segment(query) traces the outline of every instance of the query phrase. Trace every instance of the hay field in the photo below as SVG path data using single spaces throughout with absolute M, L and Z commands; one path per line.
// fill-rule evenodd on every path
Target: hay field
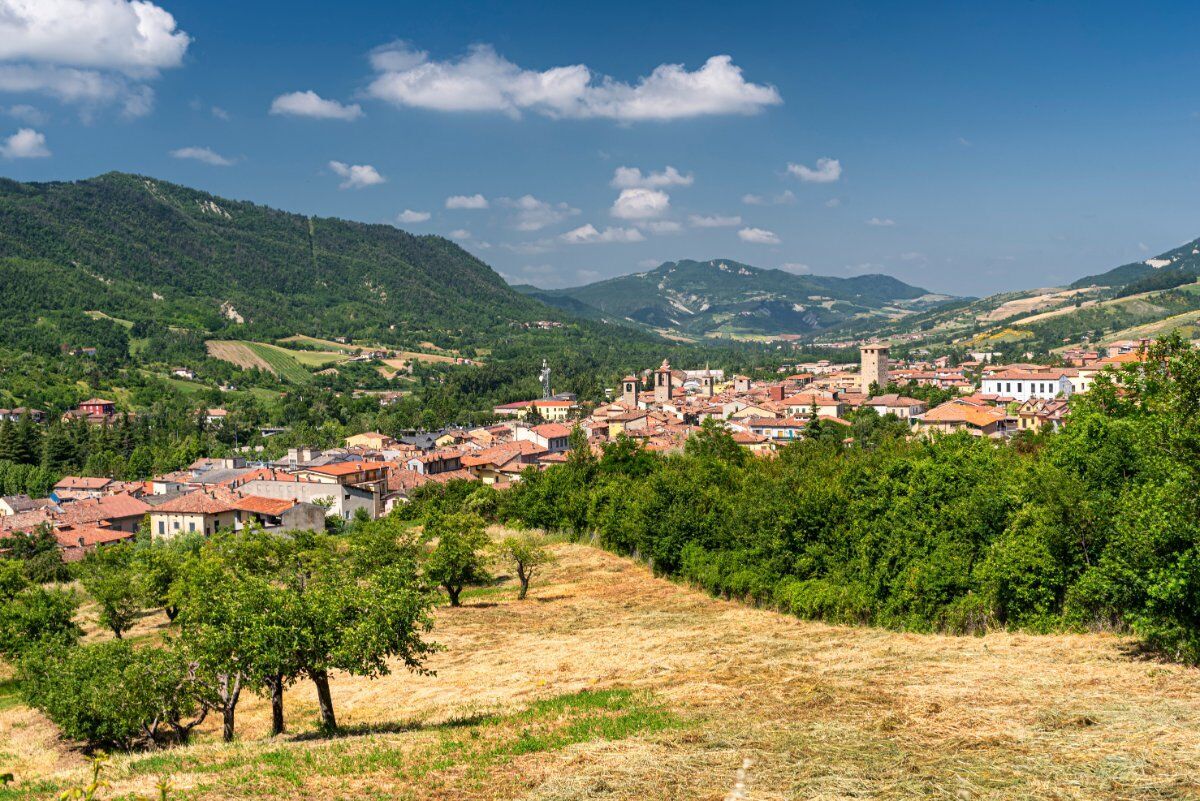
M 348 358 L 347 354 L 324 351 L 312 351 L 292 350 L 265 343 L 233 340 L 209 340 L 205 343 L 210 357 L 230 362 L 242 368 L 257 368 L 271 372 L 293 383 L 304 383 L 311 380 L 312 375 L 305 367 L 321 367 L 343 361 Z
M 978 638 L 929 636 L 810 623 L 716 599 L 650 575 L 645 568 L 585 545 L 555 545 L 559 560 L 521 604 L 511 584 L 474 591 L 461 609 L 438 610 L 436 638 L 446 649 L 432 658 L 433 678 L 399 674 L 374 681 L 336 676 L 332 689 L 344 736 L 318 737 L 312 687 L 301 684 L 287 696 L 290 733 L 275 741 L 267 740 L 268 708 L 253 696 L 239 708 L 239 742 L 219 744 L 213 722 L 191 747 L 114 759 L 111 770 L 113 793 L 151 795 L 157 777 L 169 774 L 184 798 L 540 800 L 591 799 L 721 801 L 741 776 L 746 799 L 1179 799 L 1200 797 L 1200 671 L 1140 656 L 1127 639 L 1109 635 L 1036 636 L 1001 633 Z M 17 773 L 16 789 L 0 790 L 0 798 L 47 798 L 67 780 L 82 776 L 83 758 L 56 741 L 50 726 L 33 711 L 0 697 L 0 770 Z M 149 617 L 137 633 L 152 637 L 163 621 Z

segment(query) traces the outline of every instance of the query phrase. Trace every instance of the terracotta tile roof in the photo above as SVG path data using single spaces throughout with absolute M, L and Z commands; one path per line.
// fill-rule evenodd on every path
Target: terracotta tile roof
M 571 431 L 568 427 L 559 423 L 548 423 L 534 427 L 532 430 L 539 435 L 546 438 L 555 438 L 566 437 L 570 435 Z
M 236 508 L 232 503 L 219 499 L 213 495 L 203 491 L 197 491 L 184 495 L 160 505 L 153 510 L 158 513 L 179 514 L 217 514 L 232 511 Z
M 998 423 L 1004 420 L 1008 416 L 1003 412 L 993 408 L 954 401 L 949 401 L 931 410 L 924 415 L 923 421 L 927 423 L 964 423 L 973 427 L 981 428 Z
M 151 507 L 143 501 L 128 494 L 118 494 L 91 499 L 82 499 L 64 506 L 62 512 L 56 515 L 57 519 L 68 525 L 85 525 L 107 520 L 119 520 L 142 516 L 149 512 Z
M 238 510 L 273 516 L 280 515 L 297 504 L 296 499 L 277 499 L 251 495 L 245 495 L 233 501 L 233 507 Z
M 98 490 L 100 490 L 112 483 L 112 479 L 104 477 L 74 476 L 65 476 L 54 485 L 54 489 Z

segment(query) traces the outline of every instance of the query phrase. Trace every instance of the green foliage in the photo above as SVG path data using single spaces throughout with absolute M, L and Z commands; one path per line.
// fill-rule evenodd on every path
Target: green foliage
M 143 611 L 145 595 L 141 585 L 134 546 L 118 544 L 98 548 L 89 553 L 79 567 L 80 580 L 87 592 L 99 607 L 99 622 L 105 627 L 110 629 L 119 640 L 133 625 Z
M 189 678 L 189 665 L 178 651 L 168 648 L 135 648 L 126 642 L 114 640 L 74 647 L 45 647 L 25 652 L 19 664 L 19 676 L 26 699 L 50 718 L 60 729 L 64 737 L 85 743 L 89 748 L 129 748 L 143 742 L 157 743 L 185 739 L 203 714 Z
M 426 538 L 437 541 L 424 564 L 425 573 L 430 581 L 444 588 L 449 596 L 451 606 L 459 606 L 462 589 L 466 586 L 482 584 L 492 580 L 485 564 L 487 560 L 486 550 L 490 544 L 483 519 L 470 513 L 460 513 L 435 518 L 426 525 Z
M 0 588 L 0 654 L 10 659 L 17 658 L 30 649 L 52 645 L 61 646 L 74 645 L 83 633 L 73 619 L 80 603 L 75 593 L 68 589 L 45 588 L 38 586 L 22 586 L 14 579 L 19 575 L 6 568 L 6 560 L 0 560 L 0 580 L 4 586 Z
M 533 576 L 545 565 L 553 561 L 553 556 L 545 547 L 542 541 L 533 534 L 508 535 L 496 545 L 495 550 L 498 560 L 515 571 L 519 582 L 518 600 L 524 600 L 527 596 Z

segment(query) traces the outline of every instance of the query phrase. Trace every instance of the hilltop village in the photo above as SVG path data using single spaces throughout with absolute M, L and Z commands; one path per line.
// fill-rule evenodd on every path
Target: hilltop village
M 501 489 L 521 480 L 523 473 L 565 462 L 574 439 L 599 452 L 603 444 L 626 436 L 652 452 L 676 452 L 708 420 L 726 428 L 738 444 L 763 458 L 819 425 L 843 426 L 851 438 L 851 417 L 865 409 L 909 424 L 913 437 L 962 431 L 978 437 L 1004 439 L 1022 431 L 1057 430 L 1068 420 L 1072 396 L 1087 392 L 1100 372 L 1143 358 L 1146 341 L 1118 342 L 1101 351 L 1067 350 L 1062 368 L 1028 363 L 993 364 L 991 353 L 977 353 L 954 367 L 946 359 L 893 361 L 886 343 L 862 344 L 859 364 L 799 363 L 774 380 L 758 380 L 717 369 L 679 369 L 667 363 L 627 376 L 608 392 L 610 401 L 586 409 L 569 393 L 553 394 L 549 368 L 542 370 L 543 397 L 496 405 L 493 425 L 390 436 L 372 431 L 351 435 L 339 449 L 293 448 L 280 460 L 256 460 L 253 453 L 229 458 L 201 458 L 183 470 L 128 483 L 101 476 L 62 477 L 48 497 L 0 496 L 0 537 L 47 530 L 56 539 L 65 561 L 77 561 L 95 547 L 134 539 L 142 526 L 155 538 L 253 525 L 280 531 L 324 528 L 328 521 L 384 516 L 416 489 L 430 482 L 475 481 Z M 118 415 L 114 402 L 94 397 L 64 415 L 95 425 L 110 425 Z M 38 409 L 0 409 L 0 420 L 46 420 Z M 221 425 L 224 409 L 202 410 L 207 425 Z M 933 405 L 904 393 L 950 398 Z

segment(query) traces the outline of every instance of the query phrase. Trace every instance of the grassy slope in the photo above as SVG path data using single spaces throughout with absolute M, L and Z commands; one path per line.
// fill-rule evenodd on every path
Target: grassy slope
M 188 798 L 629 799 L 720 799 L 727 793 L 744 758 L 753 761 L 746 780 L 755 801 L 790 798 L 1153 799 L 1196 797 L 1200 790 L 1200 684 L 1197 670 L 1140 659 L 1125 639 L 1107 635 L 1031 636 L 1000 633 L 978 638 L 927 636 L 810 623 L 713 599 L 651 576 L 645 568 L 585 546 L 559 545 L 558 558 L 527 603 L 514 602 L 512 586 L 473 593 L 463 609 L 439 609 L 435 636 L 446 648 L 432 659 L 433 678 L 399 674 L 374 681 L 337 676 L 333 696 L 347 736 L 329 739 L 315 735 L 317 715 L 311 686 L 299 685 L 286 698 L 291 734 L 272 742 L 266 735 L 270 709 L 254 696 L 239 708 L 240 741 L 228 747 L 217 742 L 217 721 L 207 723 L 199 741 L 183 750 L 117 757 L 112 768 L 113 793 L 149 795 L 159 775 L 169 775 Z M 19 783 L 0 798 L 43 798 L 84 773 L 83 756 L 60 745 L 38 714 L 16 704 L 0 710 L 0 769 L 16 771 Z M 153 637 L 165 622 L 156 615 L 143 621 L 134 636 Z
M 303 351 L 282 348 L 271 344 L 237 340 L 214 340 L 210 345 L 210 353 L 216 358 L 221 358 L 243 367 L 265 364 L 268 369 L 290 382 L 300 384 L 310 381 L 312 376 L 307 367 L 322 367 L 345 360 L 346 355 L 325 351 Z

